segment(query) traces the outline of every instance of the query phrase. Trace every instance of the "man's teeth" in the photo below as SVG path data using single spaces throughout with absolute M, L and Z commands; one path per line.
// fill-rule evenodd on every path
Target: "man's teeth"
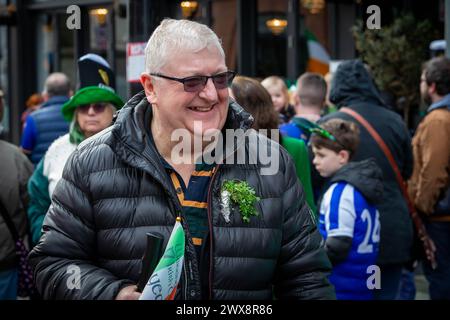
M 192 111 L 207 112 L 209 111 L 213 108 L 211 107 L 191 107 L 190 109 L 194 110 Z

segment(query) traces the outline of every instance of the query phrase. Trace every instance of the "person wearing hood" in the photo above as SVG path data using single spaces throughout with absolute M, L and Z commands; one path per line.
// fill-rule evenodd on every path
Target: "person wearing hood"
M 428 260 L 424 260 L 424 272 L 429 284 L 430 299 L 450 300 L 450 193 L 449 189 L 450 183 L 450 60 L 444 56 L 429 60 L 424 66 L 420 81 L 420 90 L 423 101 L 429 106 L 425 117 L 418 126 L 412 142 L 414 157 L 414 168 L 412 176 L 408 184 L 408 191 L 415 207 L 424 218 L 424 223 L 428 233 L 436 247 L 437 268 L 433 270 Z
M 316 130 L 311 137 L 311 143 L 314 156 L 313 163 L 320 175 L 330 179 L 326 190 L 319 204 L 319 229 L 325 240 L 325 246 L 329 257 L 333 265 L 333 271 L 329 279 L 335 287 L 337 300 L 373 300 L 373 291 L 367 287 L 367 271 L 369 266 L 375 265 L 379 249 L 380 229 L 379 213 L 376 207 L 382 197 L 383 190 L 381 170 L 372 158 L 357 162 L 350 162 L 359 144 L 359 130 L 355 123 L 338 119 L 332 119 L 322 124 L 323 130 Z
M 380 237 L 380 248 L 377 263 L 381 270 L 381 289 L 375 291 L 375 298 L 382 300 L 394 300 L 397 294 L 404 265 L 410 263 L 412 258 L 413 226 L 406 202 L 396 179 L 394 171 L 384 153 L 367 130 L 358 123 L 356 119 L 344 112 L 338 111 L 322 118 L 318 124 L 333 119 L 341 119 L 357 123 L 360 130 L 360 143 L 361 147 L 357 149 L 352 160 L 357 161 L 373 158 L 383 173 L 383 197 L 378 207 L 380 214 L 380 222 L 382 227 Z M 399 115 L 389 109 L 382 99 L 371 76 L 361 60 L 349 60 L 341 63 L 334 74 L 330 91 L 330 99 L 338 108 L 347 107 L 359 113 L 376 130 L 390 150 L 405 182 L 411 176 L 413 165 L 411 138 L 405 123 Z M 317 181 L 313 178 L 313 185 Z
M 30 224 L 33 245 L 37 244 L 40 238 L 43 220 L 51 202 L 50 200 L 56 185 L 62 176 L 63 169 L 69 157 L 83 140 L 92 136 L 111 125 L 114 113 L 123 106 L 123 101 L 115 92 L 115 79 L 114 74 L 106 60 L 95 54 L 87 54 L 78 59 L 79 83 L 79 89 L 75 95 L 62 106 L 62 115 L 70 124 L 70 131 L 53 142 L 37 166 L 28 183 L 28 190 L 30 197 L 30 203 L 27 211 Z

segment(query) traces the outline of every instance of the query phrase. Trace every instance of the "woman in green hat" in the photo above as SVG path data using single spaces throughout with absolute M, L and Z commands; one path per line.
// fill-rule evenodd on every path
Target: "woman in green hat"
M 100 56 L 93 54 L 88 54 L 78 59 L 79 83 L 79 91 L 62 107 L 62 112 L 66 120 L 70 121 L 70 132 L 54 141 L 36 168 L 28 183 L 28 188 L 30 199 L 28 212 L 33 244 L 37 244 L 41 234 L 42 223 L 51 202 L 51 196 L 57 183 L 61 179 L 64 166 L 69 157 L 82 141 L 89 138 L 111 125 L 114 113 L 123 106 L 123 101 L 114 91 L 114 75 L 107 62 Z

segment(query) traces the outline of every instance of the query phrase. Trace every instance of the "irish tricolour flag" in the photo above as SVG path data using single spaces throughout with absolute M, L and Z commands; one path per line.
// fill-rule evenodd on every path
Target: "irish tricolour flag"
M 307 63 L 307 71 L 319 73 L 325 76 L 329 71 L 330 56 L 328 54 L 326 50 L 322 45 L 316 38 L 313 33 L 306 29 L 305 33 L 307 40 L 308 51 L 309 55 L 309 59 Z
M 155 269 L 144 289 L 140 298 L 140 300 L 173 300 L 181 277 L 181 273 L 184 259 L 185 241 L 185 234 L 181 222 L 181 218 L 178 217 L 173 230 L 170 236 L 167 246 L 161 259 Z

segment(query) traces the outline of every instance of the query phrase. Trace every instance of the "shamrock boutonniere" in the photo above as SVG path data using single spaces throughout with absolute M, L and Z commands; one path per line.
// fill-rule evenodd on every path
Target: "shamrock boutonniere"
M 257 216 L 258 213 L 255 207 L 255 203 L 260 200 L 255 191 L 247 182 L 236 180 L 231 181 L 225 181 L 222 187 L 221 198 L 224 219 L 228 224 L 230 221 L 230 203 L 232 203 L 239 206 L 240 212 L 242 216 L 242 220 L 247 223 L 251 222 L 250 221 L 250 216 Z

